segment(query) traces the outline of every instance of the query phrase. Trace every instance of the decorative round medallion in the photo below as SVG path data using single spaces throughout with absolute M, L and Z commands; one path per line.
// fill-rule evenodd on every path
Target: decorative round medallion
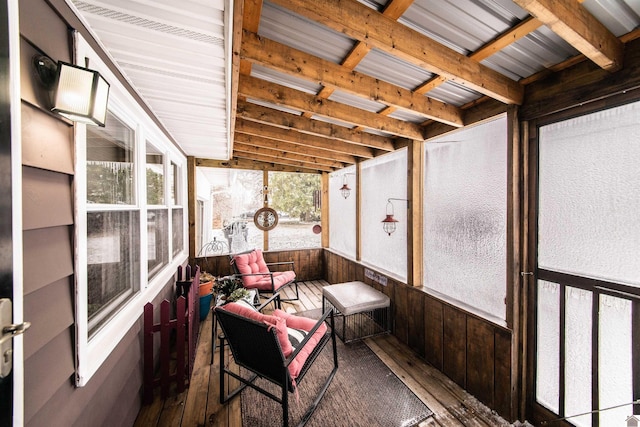
M 259 230 L 267 231 L 272 229 L 276 227 L 278 223 L 278 216 L 277 212 L 273 209 L 268 207 L 263 207 L 256 211 L 254 218 L 254 223 Z

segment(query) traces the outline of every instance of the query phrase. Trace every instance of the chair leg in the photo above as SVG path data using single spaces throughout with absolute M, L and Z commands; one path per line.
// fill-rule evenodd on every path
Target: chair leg
M 288 383 L 284 382 L 285 386 L 283 387 L 282 388 L 282 398 L 283 420 L 283 427 L 288 427 L 288 392 L 289 394 L 288 387 L 285 385 Z
M 291 284 L 295 287 L 295 298 L 281 299 L 281 301 L 286 302 L 291 301 L 295 301 L 299 300 L 299 293 L 297 280 Z M 285 285 L 288 286 L 290 285 Z M 281 287 L 280 289 L 282 289 Z

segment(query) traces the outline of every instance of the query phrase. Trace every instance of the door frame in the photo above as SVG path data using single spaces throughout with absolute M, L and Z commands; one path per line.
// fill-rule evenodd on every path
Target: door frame
M 21 119 L 20 76 L 20 63 L 19 0 L 3 0 L 6 5 L 7 16 L 1 18 L 7 20 L 6 35 L 8 40 L 9 54 L 9 105 L 10 121 L 11 205 L 12 222 L 11 227 L 12 274 L 13 278 L 12 302 L 13 310 L 12 323 L 17 324 L 23 324 L 23 265 L 22 180 Z M 19 335 L 13 338 L 13 383 L 12 426 L 24 426 L 24 357 L 23 336 Z

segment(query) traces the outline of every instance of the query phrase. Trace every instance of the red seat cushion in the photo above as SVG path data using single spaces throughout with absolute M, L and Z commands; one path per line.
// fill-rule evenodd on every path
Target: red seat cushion
M 234 256 L 234 262 L 239 273 L 246 276 L 241 276 L 245 288 L 252 289 L 257 289 L 263 291 L 275 291 L 294 280 L 296 276 L 294 271 L 275 272 L 271 274 L 264 260 L 262 250 L 257 249 L 248 253 L 240 254 Z M 265 273 L 261 276 L 259 273 Z M 273 277 L 273 285 L 272 282 L 272 275 Z

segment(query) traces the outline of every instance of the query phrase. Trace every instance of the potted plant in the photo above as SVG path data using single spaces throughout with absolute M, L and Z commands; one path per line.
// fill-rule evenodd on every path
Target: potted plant
M 200 275 L 199 294 L 200 297 L 212 294 L 213 286 L 213 282 L 215 281 L 215 277 L 209 273 L 203 271 Z
M 226 276 L 217 278 L 215 283 L 214 288 L 218 295 L 218 298 L 227 302 L 236 301 L 240 299 L 249 297 L 250 295 L 249 291 L 245 288 L 243 286 L 242 280 L 233 275 L 231 276 Z

